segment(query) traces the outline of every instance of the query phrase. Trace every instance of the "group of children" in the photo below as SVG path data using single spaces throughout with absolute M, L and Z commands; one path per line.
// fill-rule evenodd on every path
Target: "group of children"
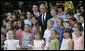
M 22 14 L 19 16 L 23 16 L 18 19 L 17 18 L 16 14 L 13 14 L 9 13 L 8 12 L 7 17 L 4 21 L 3 19 L 3 26 L 1 28 L 1 49 L 4 50 L 84 50 L 84 16 L 82 12 L 79 16 L 78 14 L 78 18 L 76 15 L 76 18 L 72 16 L 72 13 L 69 13 L 69 10 L 67 14 L 66 12 L 66 18 L 68 19 L 64 20 L 62 19 L 64 18 L 60 18 L 56 15 L 58 15 L 57 9 L 56 7 L 52 7 L 50 12 L 53 17 L 47 21 L 47 28 L 44 32 L 43 37 L 42 35 L 42 31 L 43 27 L 42 29 L 41 26 L 39 24 L 38 17 L 34 16 L 33 15 L 31 12 L 27 12 L 27 17 L 26 21 L 25 19 L 22 19 L 22 17 L 24 18 L 26 17 Z

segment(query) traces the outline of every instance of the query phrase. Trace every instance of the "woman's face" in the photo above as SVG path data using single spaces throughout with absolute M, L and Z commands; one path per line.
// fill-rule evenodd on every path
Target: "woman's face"
M 52 8 L 50 12 L 52 16 L 55 16 L 56 15 L 56 11 L 53 9 Z
M 37 20 L 34 18 L 32 18 L 32 23 L 35 24 L 37 23 Z

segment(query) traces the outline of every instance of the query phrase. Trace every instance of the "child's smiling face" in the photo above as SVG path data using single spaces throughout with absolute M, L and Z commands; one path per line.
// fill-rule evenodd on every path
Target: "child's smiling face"
M 51 37 L 54 38 L 55 38 L 55 33 L 56 35 L 55 31 L 51 31 Z
M 14 33 L 11 31 L 8 32 L 9 39 L 15 38 L 14 37 Z

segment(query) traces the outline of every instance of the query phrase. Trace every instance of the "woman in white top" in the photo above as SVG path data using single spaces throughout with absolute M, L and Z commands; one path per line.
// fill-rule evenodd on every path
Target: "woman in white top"
M 19 40 L 15 40 L 14 37 L 14 31 L 9 30 L 11 31 L 8 32 L 9 38 L 9 39 L 4 42 L 5 46 L 4 45 L 4 50 L 19 50 L 20 48 L 19 44 Z
M 72 50 L 73 48 L 73 43 L 71 39 L 71 32 L 69 28 L 68 28 L 66 29 L 65 29 L 63 33 L 64 35 L 64 36 L 61 46 L 60 50 Z

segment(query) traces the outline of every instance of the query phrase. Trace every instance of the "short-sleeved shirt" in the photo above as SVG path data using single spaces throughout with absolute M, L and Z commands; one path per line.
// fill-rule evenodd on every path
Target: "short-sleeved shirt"
M 59 46 L 59 40 L 57 39 L 53 40 L 52 39 L 49 43 L 49 47 L 50 45 L 49 50 L 56 50 L 56 45 Z
M 61 13 L 63 14 L 58 13 L 57 17 L 58 15 L 58 18 L 63 18 L 64 21 L 66 18 L 66 13 L 64 12 Z
M 51 30 L 47 29 L 46 29 L 44 33 L 43 39 L 44 37 L 45 39 L 46 44 L 47 44 L 51 35 Z
M 24 19 L 24 24 L 29 24 L 31 27 L 32 21 L 31 19 L 26 19 L 25 21 Z

